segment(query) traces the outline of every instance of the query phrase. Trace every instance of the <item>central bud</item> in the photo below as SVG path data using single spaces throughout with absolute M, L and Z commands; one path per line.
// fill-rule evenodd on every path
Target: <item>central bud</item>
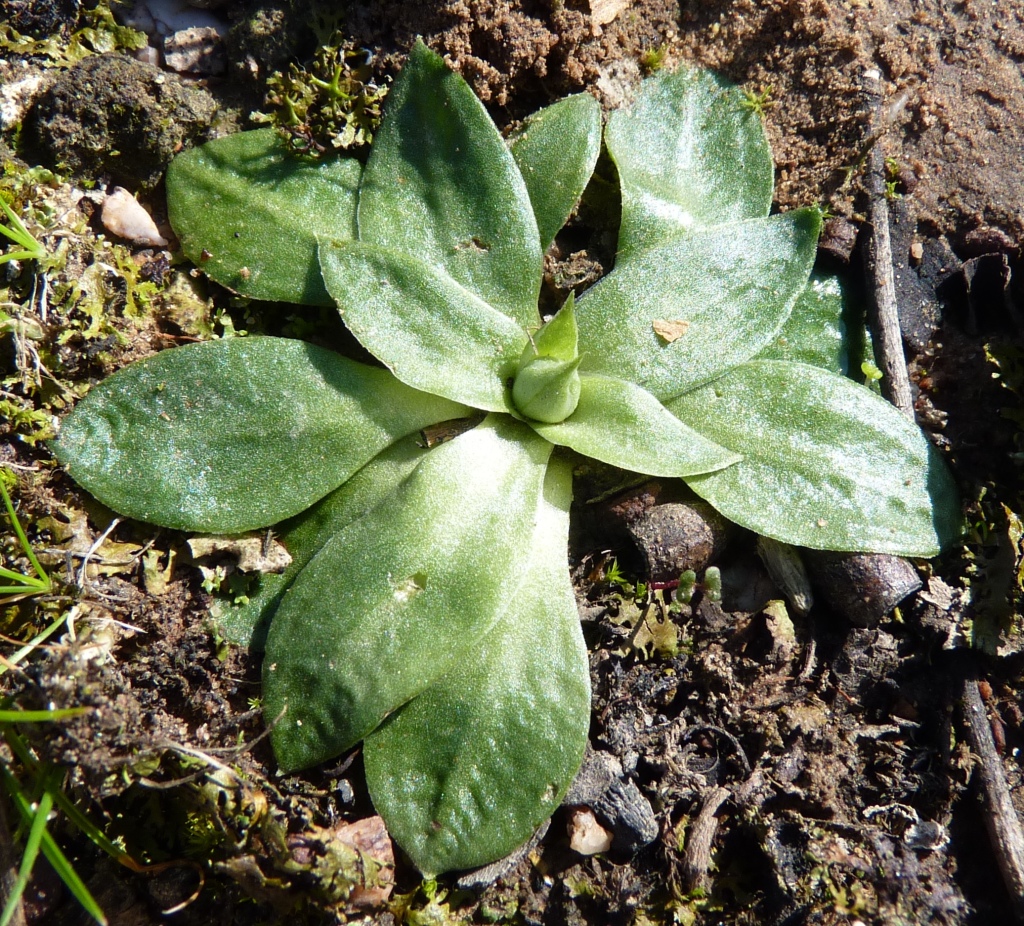
M 515 407 L 526 418 L 549 424 L 561 423 L 576 410 L 580 395 L 581 383 L 579 374 L 578 337 L 574 311 L 574 299 L 571 295 L 561 310 L 542 327 L 523 351 L 513 385 L 512 396 Z

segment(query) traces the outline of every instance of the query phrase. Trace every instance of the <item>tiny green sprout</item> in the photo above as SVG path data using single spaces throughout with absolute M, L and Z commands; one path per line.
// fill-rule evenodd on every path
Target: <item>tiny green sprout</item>
M 760 118 L 764 116 L 768 110 L 775 106 L 777 101 L 773 99 L 773 85 L 769 84 L 761 86 L 760 90 L 755 90 L 751 88 L 742 88 L 743 97 L 740 104 L 742 108 L 756 115 Z
M 676 592 L 675 599 L 684 604 L 689 604 L 692 600 L 696 588 L 697 580 L 695 570 L 689 569 L 682 572 L 679 579 L 679 584 Z
M 867 383 L 874 383 L 880 381 L 883 377 L 883 373 L 875 363 L 875 362 L 869 359 L 861 362 L 861 371 L 864 376 Z
M 716 566 L 710 566 L 705 571 L 703 583 L 705 595 L 709 601 L 720 604 L 722 600 L 722 581 L 720 569 Z
M 617 559 L 612 559 L 611 564 L 605 567 L 604 572 L 603 580 L 610 585 L 633 588 L 622 572 L 622 571 Z
M 901 198 L 902 194 L 897 191 L 901 180 L 901 174 L 899 162 L 894 158 L 890 157 L 886 157 L 884 161 L 885 171 L 884 195 L 887 200 L 893 201 Z
M 831 205 L 827 203 L 820 203 L 820 202 L 815 205 L 820 215 L 822 222 L 835 217 L 835 213 L 832 209 Z
M 14 244 L 16 248 L 0 255 L 0 265 L 14 260 L 39 260 L 47 256 L 47 252 L 45 248 L 27 229 L 18 216 L 4 198 L 0 195 L 0 206 L 7 217 L 8 225 L 0 224 L 0 233 Z
M 52 589 L 52 581 L 39 562 L 17 517 L 3 477 L 4 473 L 0 473 L 0 493 L 14 532 L 23 551 L 29 562 L 32 572 L 28 574 L 0 566 L 0 582 L 7 583 L 0 586 L 0 604 L 10 603 L 29 597 L 49 594 Z

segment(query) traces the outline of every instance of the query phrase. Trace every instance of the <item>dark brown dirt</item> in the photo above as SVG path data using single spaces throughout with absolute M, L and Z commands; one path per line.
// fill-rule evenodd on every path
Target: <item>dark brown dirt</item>
M 345 31 L 377 52 L 380 70 L 395 69 L 415 35 L 448 56 L 506 128 L 559 95 L 585 89 L 616 103 L 656 57 L 712 67 L 767 98 L 765 114 L 777 166 L 777 202 L 784 209 L 820 201 L 859 226 L 865 206 L 859 180 L 875 114 L 864 75 L 877 68 L 883 87 L 881 143 L 894 162 L 906 243 L 897 260 L 933 313 L 912 357 L 920 417 L 949 450 L 975 525 L 967 545 L 934 565 L 918 564 L 926 588 L 875 627 L 859 628 L 825 607 L 787 626 L 774 611 L 730 597 L 730 575 L 744 591 L 765 580 L 748 537 L 735 537 L 721 560 L 727 593 L 721 606 L 702 590 L 674 616 L 652 610 L 644 634 L 623 595 L 602 579 L 601 551 L 613 546 L 624 568 L 644 558 L 601 525 L 580 517 L 572 553 L 594 684 L 591 746 L 617 768 L 655 823 L 656 839 L 633 852 L 622 849 L 638 830 L 619 820 L 611 853 L 585 859 L 569 849 L 564 808 L 539 846 L 483 891 L 461 891 L 447 878 L 432 899 L 421 890 L 402 907 L 349 910 L 337 893 L 338 871 L 324 869 L 337 823 L 371 815 L 357 756 L 303 776 L 280 778 L 261 732 L 257 659 L 222 642 L 209 619 L 210 598 L 179 537 L 129 523 L 116 526 L 80 601 L 77 640 L 64 638 L 3 683 L 21 707 L 88 705 L 96 711 L 53 732 L 27 734 L 39 755 L 63 769 L 69 792 L 136 858 L 170 865 L 138 873 L 119 868 L 67 828 L 57 832 L 115 924 L 340 922 L 365 916 L 372 922 L 791 924 L 1009 923 L 1010 905 L 987 837 L 957 700 L 964 673 L 981 672 L 1017 808 L 1023 814 L 1020 638 L 990 636 L 987 653 L 966 649 L 970 632 L 1011 622 L 1019 581 L 1020 543 L 1009 514 L 1022 509 L 1019 470 L 1009 454 L 1021 451 L 1019 295 L 1006 274 L 1018 271 L 1024 234 L 1024 15 L 1014 4 L 925 0 L 622 0 L 457 0 L 436 4 L 376 0 L 350 9 Z M 15 441 L 16 423 L 3 422 L 0 460 L 26 466 L 18 491 L 26 521 L 58 513 L 61 524 L 42 522 L 33 538 L 57 551 L 47 562 L 59 573 L 67 550 L 82 554 L 113 519 L 49 467 L 46 450 Z M 101 350 L 86 332 L 65 337 L 66 372 L 91 380 L 160 344 L 196 336 L 195 306 L 167 298 L 143 321 L 120 317 Z M 553 253 L 548 278 L 560 292 L 590 282 L 611 256 L 595 235 Z M 728 793 L 713 817 L 712 864 L 695 884 L 687 848 L 703 803 L 715 787 Z M 44 871 L 32 890 L 32 923 L 81 923 L 76 907 Z M 237 78 L 267 71 L 239 60 L 205 89 L 227 101 L 253 92 Z M 20 632 L 46 618 L 25 605 L 4 612 L 3 633 Z M 255 4 L 264 25 L 282 21 L 284 4 Z M 414 892 L 419 880 L 399 860 L 398 892 Z M 206 886 L 172 918 L 160 913 L 190 899 L 202 871 Z M 596 477 L 579 485 L 579 500 L 602 491 Z M 3 344 L 4 375 L 19 369 L 17 356 Z M 909 257 L 913 242 L 925 245 L 924 258 Z M 226 14 L 241 18 L 243 4 L 227 4 Z

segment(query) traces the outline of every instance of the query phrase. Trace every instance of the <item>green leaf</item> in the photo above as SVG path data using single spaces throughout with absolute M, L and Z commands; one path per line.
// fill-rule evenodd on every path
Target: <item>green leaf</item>
M 540 233 L 541 249 L 546 251 L 578 202 L 593 172 L 600 152 L 602 131 L 600 106 L 594 97 L 585 92 L 565 98 L 531 115 L 508 145 L 526 184 Z
M 529 346 L 524 349 L 520 362 L 521 367 L 536 357 L 546 357 L 568 362 L 575 361 L 578 357 L 578 330 L 575 314 L 575 294 L 571 292 L 561 308 L 533 337 Z
M 745 105 L 742 92 L 723 79 L 707 71 L 683 68 L 673 73 L 665 73 L 643 82 L 633 105 L 610 116 L 605 142 L 618 170 L 622 194 L 622 217 L 618 247 L 620 260 L 627 259 L 685 230 L 767 216 L 771 205 L 774 175 L 771 153 L 760 118 Z
M 863 324 L 847 325 L 847 317 L 853 314 L 849 307 L 839 278 L 831 274 L 813 273 L 795 304 L 792 313 L 774 339 L 754 359 L 783 360 L 811 364 L 838 374 L 848 375 L 850 368 L 850 355 L 860 358 L 864 353 Z
M 284 593 L 305 566 L 332 536 L 391 497 L 401 483 L 421 461 L 424 455 L 419 434 L 413 434 L 398 441 L 378 455 L 342 485 L 302 513 L 279 526 L 276 536 L 290 554 L 292 561 L 282 573 L 265 573 L 255 579 L 255 587 L 247 593 L 247 602 L 227 608 L 216 619 L 225 638 L 234 643 L 246 646 L 251 652 L 263 652 L 270 621 Z
M 683 477 L 724 468 L 741 459 L 740 455 L 722 447 L 685 425 L 648 392 L 630 383 L 599 375 L 583 375 L 581 379 L 580 401 L 574 414 L 559 424 L 529 423 L 539 434 L 556 445 L 565 446 L 606 463 L 639 473 L 665 477 Z
M 362 168 L 358 160 L 340 158 L 315 162 L 290 155 L 273 128 L 221 137 L 174 159 L 166 177 L 169 218 L 186 256 L 217 282 L 251 298 L 328 306 L 332 302 L 321 280 L 317 258 L 317 237 L 355 238 L 357 193 Z
M 714 382 L 667 403 L 670 410 L 695 429 L 743 455 L 745 459 L 726 470 L 687 479 L 689 485 L 729 519 L 756 532 L 787 543 L 818 549 L 873 552 L 930 557 L 961 533 L 961 518 L 956 488 L 942 460 L 920 430 L 892 406 L 864 387 L 814 366 L 781 361 L 755 361 L 737 367 Z
M 93 495 L 123 515 L 178 529 L 230 533 L 267 526 L 299 513 L 340 484 L 392 442 L 429 424 L 467 413 L 464 407 L 405 387 L 384 370 L 361 364 L 307 343 L 277 338 L 241 338 L 190 345 L 158 354 L 124 368 L 96 386 L 64 421 L 53 450 L 70 475 Z
M 375 807 L 384 817 L 389 831 L 425 875 L 478 866 L 503 857 L 522 844 L 557 807 L 582 760 L 589 727 L 590 701 L 588 664 L 566 560 L 572 471 L 564 461 L 552 459 L 521 585 L 510 598 L 506 613 L 471 655 L 389 719 L 364 742 L 366 777 Z
M 510 408 L 507 380 L 514 375 L 528 338 L 518 323 L 489 306 L 447 274 L 412 255 L 361 243 L 326 242 L 321 243 L 320 256 L 323 277 L 348 327 L 367 350 L 389 367 L 398 379 L 410 386 L 488 411 L 504 411 Z
M 718 377 L 729 368 L 754 356 L 776 336 L 804 287 L 813 264 L 821 214 L 812 209 L 711 228 L 699 228 L 673 238 L 623 262 L 576 301 L 582 372 L 599 373 L 636 383 L 663 401 Z M 654 331 L 658 321 L 688 322 L 687 333 L 668 343 Z
M 412 255 L 448 275 L 475 295 L 525 328 L 539 324 L 537 306 L 542 270 L 542 252 L 528 191 L 514 160 L 479 99 L 461 77 L 449 70 L 441 58 L 418 41 L 388 98 L 386 115 L 378 132 L 361 183 L 357 225 L 360 240 Z
M 279 763 L 288 770 L 309 766 L 333 757 L 368 734 L 387 716 L 461 661 L 504 612 L 522 574 L 551 446 L 509 416 L 490 416 L 482 425 L 431 451 L 388 503 L 380 506 L 333 537 L 310 562 L 285 595 L 269 630 L 263 674 L 267 717 L 287 713 L 273 729 L 272 741 Z

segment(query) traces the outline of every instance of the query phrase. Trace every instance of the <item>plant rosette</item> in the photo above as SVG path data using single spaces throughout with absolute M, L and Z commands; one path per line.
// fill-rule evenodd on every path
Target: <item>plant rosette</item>
M 170 216 L 185 253 L 216 280 L 251 298 L 336 305 L 347 327 L 384 368 L 370 367 L 309 343 L 275 338 L 237 338 L 177 348 L 132 364 L 95 387 L 64 422 L 54 453 L 78 483 L 121 514 L 177 529 L 230 534 L 275 525 L 294 561 L 282 575 L 266 575 L 244 611 L 255 645 L 265 645 L 264 704 L 277 760 L 288 772 L 324 762 L 362 741 L 369 792 L 393 836 L 425 875 L 481 865 L 513 851 L 556 809 L 581 762 L 589 724 L 588 665 L 566 563 L 572 468 L 562 447 L 638 473 L 682 479 L 730 519 L 759 534 L 805 547 L 932 556 L 960 530 L 959 503 L 949 474 L 924 435 L 873 392 L 844 376 L 838 293 L 832 281 L 810 279 L 821 217 L 815 208 L 771 216 L 773 166 L 763 127 L 738 90 L 705 72 L 684 70 L 645 81 L 631 107 L 612 113 L 603 139 L 618 171 L 623 209 L 615 268 L 545 323 L 538 313 L 544 252 L 573 210 L 593 171 L 602 141 L 601 113 L 590 95 L 571 96 L 540 111 L 507 144 L 468 85 L 420 42 L 395 84 L 368 160 L 309 161 L 290 156 L 272 129 L 243 133 L 209 143 L 174 160 L 167 178 Z M 416 443 L 421 428 L 482 413 L 482 421 L 429 450 Z

